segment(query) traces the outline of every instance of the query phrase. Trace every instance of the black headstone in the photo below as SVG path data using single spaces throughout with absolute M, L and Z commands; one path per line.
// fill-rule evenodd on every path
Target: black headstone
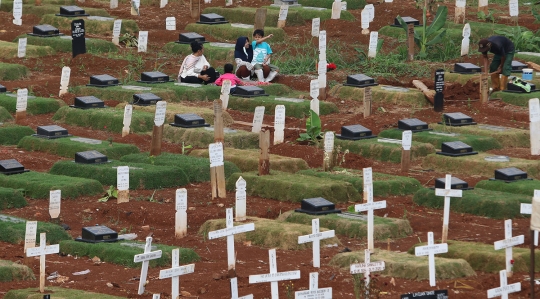
M 76 241 L 79 241 L 91 243 L 110 242 L 114 242 L 118 241 L 118 233 L 111 229 L 105 226 L 92 226 L 90 227 L 86 227 L 82 228 L 82 233 L 81 238 L 77 238 Z
M 453 72 L 455 73 L 466 74 L 479 73 L 481 72 L 481 68 L 478 66 L 471 63 L 455 63 Z
M 529 67 L 525 64 L 518 61 L 513 60 L 512 63 L 512 72 L 522 72 L 522 69 Z
M 468 184 L 468 183 L 458 178 L 452 176 L 451 179 L 451 189 L 469 189 Z M 437 188 L 444 189 L 446 180 L 445 178 L 439 178 L 435 180 L 435 188 Z
M 33 32 L 28 35 L 43 37 L 52 37 L 61 35 L 58 29 L 55 27 L 51 25 L 47 24 L 43 24 L 39 25 L 33 26 Z
M 71 23 L 72 46 L 72 57 L 76 57 L 77 55 L 86 53 L 85 34 L 85 25 L 84 20 L 80 19 L 76 20 L 73 20 Z
M 507 85 L 507 91 L 518 92 L 526 92 L 522 87 L 517 85 L 512 82 L 508 82 Z M 523 84 L 528 84 L 530 87 L 530 91 L 535 91 L 536 89 L 536 85 L 530 82 L 523 82 L 522 80 Z
M 200 21 L 196 23 L 212 25 L 217 24 L 221 24 L 228 23 L 223 16 L 220 15 L 215 13 L 211 13 L 207 14 L 201 14 L 200 17 Z
M 374 86 L 378 85 L 373 78 L 363 74 L 356 74 L 354 75 L 349 75 L 348 74 L 346 83 L 344 85 L 348 86 L 359 87 L 363 87 Z
M 448 299 L 448 291 L 446 290 L 435 290 L 433 291 L 427 291 L 423 292 L 411 293 L 401 295 L 400 299 Z
M 45 294 L 47 295 L 43 295 L 43 299 L 50 299 L 50 294 Z
M 301 203 L 301 208 L 294 211 L 313 215 L 322 215 L 336 213 L 341 213 L 341 210 L 335 209 L 335 204 L 323 198 L 320 197 L 316 198 L 303 199 Z
M 443 117 L 445 125 L 454 126 L 458 126 L 475 125 L 477 124 L 471 117 L 460 112 L 455 112 L 453 113 L 447 113 L 443 114 Z
M 163 100 L 160 97 L 152 93 L 143 93 L 141 94 L 134 94 L 133 97 L 133 104 L 141 106 L 144 106 L 155 105 L 157 102 Z
M 435 111 L 439 112 L 443 110 L 444 106 L 444 94 L 443 94 L 445 82 L 444 81 L 444 73 L 445 73 L 444 69 L 439 69 L 435 71 L 435 80 L 434 78 L 435 91 L 436 91 L 434 99 L 434 111 Z
M 9 159 L 5 160 L 0 160 L 0 173 L 7 175 L 14 174 L 22 173 L 26 172 L 23 165 L 19 163 L 16 159 Z
M 162 83 L 169 82 L 169 76 L 163 73 L 159 72 L 155 71 L 157 72 L 145 72 L 141 73 L 141 80 L 138 82 L 147 83 Z
M 499 169 L 495 170 L 495 180 L 513 181 L 527 179 L 527 173 L 515 167 L 511 167 L 507 168 Z
M 119 85 L 119 80 L 116 78 L 106 74 L 102 74 L 104 75 L 95 75 L 90 77 L 90 84 L 86 85 L 89 86 L 101 87 L 114 86 Z
M 249 97 L 268 96 L 262 88 L 255 86 L 237 86 L 233 95 L 235 96 L 244 97 Z
M 0 84 L 0 93 L 2 93 L 7 92 L 7 88 L 4 86 Z
M 204 119 L 198 115 L 196 114 L 191 113 L 187 114 L 175 114 L 174 121 L 174 123 L 169 124 L 172 126 L 186 128 L 206 127 L 210 124 L 206 124 Z
M 71 107 L 84 109 L 97 108 L 104 108 L 105 106 L 103 101 L 98 98 L 94 96 L 83 96 L 79 97 L 74 98 L 74 105 Z
M 50 125 L 46 126 L 38 126 L 36 132 L 37 134 L 33 136 L 40 137 L 49 138 L 49 139 L 66 137 L 73 136 L 69 134 L 68 135 L 68 130 L 64 128 L 57 125 Z
M 95 150 L 89 150 L 91 151 L 77 152 L 75 155 L 75 163 L 91 164 L 104 163 L 108 162 L 108 157 L 99 152 Z
M 411 17 L 406 16 L 401 19 L 407 24 L 412 24 L 416 26 L 420 25 L 419 21 L 418 20 Z M 401 27 L 400 23 L 397 17 L 396 19 L 395 17 L 394 26 L 399 26 Z
M 441 145 L 441 151 L 436 153 L 438 154 L 455 157 L 459 156 L 472 155 L 478 154 L 477 152 L 473 151 L 473 148 L 469 145 L 468 145 L 461 141 L 453 141 L 449 142 L 443 142 Z
M 358 140 L 363 139 L 374 138 L 378 136 L 376 135 L 372 135 L 372 131 L 359 124 L 355 125 L 342 126 L 341 129 L 341 134 L 336 134 L 337 139 Z
M 410 118 L 412 119 L 407 119 L 399 120 L 398 123 L 398 129 L 403 130 L 410 130 L 413 132 L 418 132 L 423 131 L 430 130 L 427 123 L 416 118 Z
M 86 14 L 84 9 L 81 8 L 77 6 L 61 6 L 60 9 L 60 13 L 55 15 L 58 15 L 56 16 L 70 17 L 89 16 L 89 14 Z
M 196 41 L 200 43 L 205 43 L 205 37 L 197 33 L 193 32 L 189 32 L 187 33 L 180 33 L 179 36 L 179 41 L 176 42 L 178 43 L 185 44 L 189 44 L 192 42 Z

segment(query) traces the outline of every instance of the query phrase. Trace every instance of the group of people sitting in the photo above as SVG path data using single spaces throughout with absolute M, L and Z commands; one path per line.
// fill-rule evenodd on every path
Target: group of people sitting
M 249 37 L 240 37 L 237 39 L 234 53 L 236 66 L 236 70 L 233 74 L 233 65 L 229 63 L 224 65 L 224 74 L 220 75 L 209 63 L 204 56 L 204 45 L 196 41 L 191 43 L 192 54 L 185 57 L 180 68 L 178 76 L 178 82 L 201 84 L 209 84 L 214 83 L 220 87 L 224 80 L 231 80 L 231 93 L 237 85 L 243 85 L 244 80 L 250 80 L 252 76 L 260 82 L 271 82 L 276 76 L 278 72 L 278 67 L 269 63 L 272 52 L 271 48 L 266 41 L 274 35 L 264 36 L 264 30 L 258 29 L 253 32 L 253 40 L 250 44 Z

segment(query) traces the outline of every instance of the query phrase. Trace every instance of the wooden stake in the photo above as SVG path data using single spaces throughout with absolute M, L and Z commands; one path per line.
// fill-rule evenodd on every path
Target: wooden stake
M 163 131 L 163 125 L 159 126 L 154 125 L 153 130 L 152 139 L 152 143 L 150 152 L 150 156 L 158 156 L 161 154 L 161 150 Z
M 427 99 L 431 104 L 434 104 L 434 99 L 435 91 L 433 90 L 428 89 L 426 85 L 421 81 L 417 80 L 413 80 L 412 82 L 415 87 L 416 87 L 423 92 Z
M 118 193 L 117 203 L 122 203 L 129 202 L 129 190 L 119 190 Z
M 415 48 L 414 35 L 414 25 L 412 24 L 408 24 L 408 61 L 413 61 L 414 59 Z
M 402 150 L 401 163 L 401 171 L 404 172 L 408 172 L 410 167 L 410 163 L 411 155 L 410 150 Z
M 539 71 L 540 73 L 540 65 L 537 64 L 533 62 L 527 62 L 527 64 L 528 66 L 536 71 Z
M 478 3 L 478 9 L 479 13 L 481 10 L 487 16 L 489 14 L 488 9 L 488 1 L 486 0 L 479 0 Z
M 278 28 L 284 28 L 286 25 L 286 20 L 278 20 L 277 27 Z
M 489 91 L 488 74 L 489 70 L 488 63 L 488 58 L 484 57 L 483 60 L 484 68 L 484 72 L 481 74 L 480 79 L 480 98 L 482 103 L 485 104 L 489 101 Z
M 16 116 L 15 120 L 16 124 L 20 124 L 24 121 L 26 120 L 26 110 L 22 111 L 20 111 L 16 112 Z
M 191 16 L 192 18 L 197 19 L 199 18 L 200 14 L 200 0 L 190 0 Z
M 268 129 L 264 128 L 260 130 L 259 138 L 259 142 L 260 154 L 258 172 L 259 176 L 268 175 L 269 175 L 270 169 L 269 156 L 270 136 L 270 132 Z
M 370 116 L 371 115 L 372 105 L 372 96 L 371 87 L 365 87 L 363 96 L 364 96 L 363 100 L 364 108 L 364 118 L 366 118 Z
M 219 142 L 224 143 L 224 133 L 223 122 L 223 118 L 222 114 L 223 114 L 222 100 L 215 100 L 214 103 L 214 142 Z
M 256 11 L 255 20 L 254 29 L 262 29 L 264 30 L 266 19 L 267 13 L 267 9 L 265 8 L 258 8 Z

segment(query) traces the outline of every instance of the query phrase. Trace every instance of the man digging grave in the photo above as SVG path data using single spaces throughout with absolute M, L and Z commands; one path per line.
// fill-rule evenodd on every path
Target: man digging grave
M 512 68 L 512 64 L 515 48 L 511 40 L 503 36 L 491 36 L 490 38 L 479 40 L 479 47 L 478 51 L 482 52 L 484 60 L 484 66 L 487 71 L 488 57 L 488 51 L 495 54 L 489 68 L 489 72 L 492 82 L 492 88 L 490 92 L 500 91 L 505 90 L 508 82 L 508 76 L 510 76 Z M 503 76 L 499 77 L 500 73 Z

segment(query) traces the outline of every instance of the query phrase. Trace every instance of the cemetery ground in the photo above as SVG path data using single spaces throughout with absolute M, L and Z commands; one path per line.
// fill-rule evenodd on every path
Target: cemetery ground
M 193 249 L 201 259 L 195 262 L 195 272 L 180 278 L 182 298 L 230 298 L 230 284 L 227 269 L 227 247 L 225 239 L 208 240 L 207 234 L 200 231 L 208 220 L 225 219 L 225 209 L 235 207 L 235 191 L 228 190 L 226 198 L 212 199 L 210 182 L 185 184 L 188 194 L 188 235 L 176 240 L 174 230 L 175 188 L 138 189 L 130 190 L 130 203 L 117 204 L 115 198 L 105 202 L 97 202 L 110 186 L 103 185 L 103 194 L 62 199 L 60 223 L 69 225 L 68 234 L 74 238 L 80 236 L 82 228 L 100 223 L 122 233 L 136 233 L 138 241 L 144 242 L 147 236 L 153 236 L 153 243 Z M 87 0 L 78 6 L 104 9 L 112 16 L 126 20 L 135 20 L 140 30 L 149 30 L 149 49 L 147 53 L 137 53 L 135 48 L 119 48 L 118 52 L 102 53 L 89 49 L 88 53 L 71 58 L 71 53 L 58 51 L 53 55 L 26 58 L 0 57 L 0 62 L 24 65 L 29 72 L 20 78 L 6 79 L 7 75 L 0 72 L 0 83 L 12 91 L 18 88 L 28 88 L 33 96 L 60 99 L 64 104 L 72 105 L 75 97 L 72 87 L 87 84 L 89 76 L 106 73 L 128 82 L 136 80 L 141 72 L 157 70 L 175 77 L 184 56 L 164 50 L 166 44 L 177 39 L 185 26 L 196 21 L 189 16 L 188 3 L 171 1 L 165 9 L 160 9 L 158 4 L 141 4 L 141 16 L 130 16 L 129 3 L 120 1 L 118 9 L 109 9 L 109 2 Z M 268 249 L 277 247 L 278 271 L 301 270 L 301 279 L 279 282 L 280 298 L 294 298 L 294 291 L 307 290 L 310 272 L 319 272 L 319 287 L 333 287 L 334 298 L 356 298 L 354 288 L 360 283 L 349 272 L 348 267 L 342 268 L 329 264 L 333 257 L 345 251 L 363 251 L 367 246 L 367 238 L 355 238 L 336 233 L 339 242 L 334 246 L 321 245 L 321 269 L 312 267 L 311 247 L 301 247 L 278 240 L 271 246 L 265 246 L 244 238 L 236 241 L 235 248 L 239 295 L 253 294 L 255 298 L 270 298 L 269 284 L 248 284 L 248 275 L 268 273 Z M 47 281 L 46 288 L 58 287 L 82 290 L 127 298 L 151 298 L 153 293 L 161 293 L 161 298 L 170 298 L 171 280 L 158 280 L 159 270 L 169 268 L 170 264 L 149 269 L 145 295 L 136 295 L 141 269 L 117 264 L 87 255 L 62 255 L 47 255 L 47 276 L 57 273 L 57 277 Z M 435 112 L 429 102 L 403 103 L 394 100 L 374 101 L 371 116 L 364 118 L 362 100 L 356 99 L 357 95 L 342 95 L 338 85 L 344 82 L 351 69 L 338 69 L 328 73 L 329 86 L 326 101 L 335 104 L 340 111 L 321 116 L 322 130 L 340 132 L 342 126 L 359 123 L 372 130 L 374 135 L 397 126 L 398 119 L 417 118 L 429 123 L 441 122 L 441 113 Z M 445 88 L 445 112 L 463 112 L 479 123 L 529 130 L 529 109 L 495 99 L 483 105 L 478 99 L 478 81 L 472 80 L 461 82 L 447 80 Z M 375 211 L 375 216 L 408 220 L 413 231 L 409 236 L 374 240 L 376 250 L 388 250 L 406 255 L 413 246 L 426 241 L 427 233 L 433 231 L 436 242 L 440 241 L 443 211 L 415 204 L 413 194 L 375 196 L 374 201 L 387 200 L 387 208 Z M 449 289 L 450 298 L 485 298 L 487 290 L 500 286 L 498 272 L 477 266 L 476 276 L 447 279 L 437 278 L 437 287 L 430 287 L 427 279 L 418 280 L 389 276 L 377 276 L 374 283 L 381 298 L 398 298 L 400 294 L 437 289 Z M 271 43 L 277 57 L 284 52 L 300 61 L 313 59 L 313 63 L 299 63 L 298 67 L 306 67 L 303 75 L 291 73 L 278 76 L 277 83 L 286 85 L 307 98 L 310 82 L 316 75 L 315 60 L 317 55 L 307 55 L 318 42 L 310 37 L 311 21 L 302 26 L 288 26 L 284 28 L 289 39 L 282 43 Z M 449 240 L 483 243 L 491 246 L 504 236 L 503 218 L 497 219 L 462 212 L 450 211 Z M 413 178 L 419 181 L 422 187 L 433 187 L 435 179 L 444 177 L 447 172 L 426 165 L 423 156 L 413 159 L 409 173 L 402 173 L 398 163 L 383 161 L 350 152 L 346 154 L 340 167 L 352 171 L 372 166 L 374 172 Z M 347 58 L 356 57 L 361 61 L 361 50 L 366 53 L 370 35 L 360 34 L 360 9 L 350 11 L 357 21 L 337 20 L 321 20 L 321 28 L 327 31 L 327 38 L 335 52 Z M 296 141 L 306 122 L 306 118 L 287 116 L 286 120 L 285 143 L 270 146 L 270 154 L 303 159 L 311 169 L 321 168 L 324 150 L 309 143 Z M 481 66 L 482 60 L 471 40 L 471 55 L 461 58 L 453 57 L 442 62 L 415 62 L 409 72 L 375 76 L 378 83 L 413 88 L 412 79 L 420 79 L 433 90 L 433 70 L 443 67 L 450 69 L 455 62 L 470 62 Z M 124 137 L 106 127 L 93 128 L 57 123 L 76 136 L 134 145 L 142 152 L 150 152 L 152 142 L 150 133 L 132 133 Z M 0 145 L 0 159 L 16 159 L 33 172 L 49 172 L 57 161 L 74 159 L 55 154 L 28 150 L 12 145 Z M 247 195 L 247 217 L 276 219 L 285 213 L 299 207 L 300 203 L 277 200 Z M 391 4 L 374 2 L 377 12 L 385 14 L 370 23 L 370 29 L 377 30 L 393 22 L 393 18 L 398 15 L 422 18 L 422 10 L 415 7 L 415 2 L 397 0 Z M 0 40 L 11 42 L 41 22 L 42 14 L 23 14 L 23 26 L 12 25 L 12 12 L 0 11 Z M 28 206 L 4 209 L 0 213 L 50 223 L 47 200 L 27 198 Z M 0 259 L 28 265 L 39 280 L 39 259 L 24 258 L 22 241 L 16 244 L 0 241 Z M 489 154 L 537 161 L 539 156 L 532 156 L 527 145 L 517 145 L 488 150 Z M 513 219 L 513 235 L 525 234 L 525 243 L 517 247 L 527 249 L 531 241 L 529 235 L 529 218 L 518 216 Z M 516 269 L 508 283 L 521 282 L 523 290 L 510 298 L 529 298 L 528 270 Z M 0 278 L 0 298 L 10 290 L 37 288 L 38 280 L 2 282 Z M 53 124 L 53 113 L 29 115 L 20 124 L 36 130 L 37 126 Z M 473 186 L 493 176 L 468 172 L 463 165 L 464 170 L 451 173 Z M 58 93 L 62 66 L 71 66 L 70 92 L 59 98 Z M 252 123 L 253 113 L 228 108 L 227 112 L 234 121 Z M 537 33 L 540 27 L 530 12 L 521 14 L 519 24 Z M 508 6 L 493 4 L 497 24 L 514 25 L 513 21 L 504 16 Z M 234 3 L 232 7 L 257 7 L 269 5 L 270 1 L 245 0 Z M 199 101 L 181 101 L 187 107 L 212 109 L 211 99 Z M 404 41 L 384 36 L 385 42 L 381 57 Z M 182 145 L 163 141 L 162 152 L 182 154 Z M 176 16 L 177 31 L 164 31 L 164 17 Z M 111 33 L 88 33 L 87 37 L 110 41 Z M 367 69 L 376 72 L 375 64 L 354 65 L 357 74 Z M 336 202 L 336 208 L 345 210 L 361 201 Z M 105 98 L 105 104 L 112 108 L 120 104 L 119 100 Z M 466 17 L 472 21 L 479 21 L 474 6 Z M 209 59 L 212 64 L 219 67 L 230 60 Z M 450 18 L 455 8 L 453 2 L 438 2 L 448 6 Z M 264 124 L 273 124 L 273 115 L 264 115 Z M 231 123 L 232 129 L 247 130 L 251 128 Z M 222 1 L 202 6 L 223 6 Z M 90 273 L 83 275 L 72 274 L 89 269 Z M 207 41 L 226 41 L 208 36 Z M 377 63 L 382 65 L 386 60 L 378 58 Z M 391 66 L 393 60 L 387 60 L 386 68 Z M 292 68 L 279 64 L 283 69 Z

